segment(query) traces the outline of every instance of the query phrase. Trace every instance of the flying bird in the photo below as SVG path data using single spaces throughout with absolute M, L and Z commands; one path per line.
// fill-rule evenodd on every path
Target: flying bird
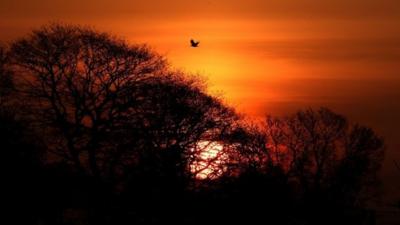
M 198 46 L 200 42 L 198 40 L 196 43 L 196 41 L 192 39 L 190 40 L 191 46 L 192 47 L 198 47 Z

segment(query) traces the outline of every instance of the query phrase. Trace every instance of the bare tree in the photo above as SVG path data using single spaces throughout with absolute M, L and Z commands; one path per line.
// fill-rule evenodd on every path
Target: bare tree
M 53 189 L 52 183 L 56 183 L 54 195 L 44 194 L 46 202 L 59 213 L 74 201 L 77 208 L 87 207 L 93 224 L 114 224 L 126 218 L 139 223 L 160 223 L 189 220 L 196 222 L 203 207 L 220 212 L 203 220 L 214 218 L 226 222 L 237 222 L 232 213 L 241 214 L 240 222 L 248 222 L 250 218 L 256 220 L 268 213 L 268 220 L 283 224 L 291 224 L 298 221 L 316 222 L 308 219 L 297 219 L 309 207 L 298 213 L 295 208 L 312 198 L 331 199 L 326 203 L 339 202 L 339 206 L 360 204 L 365 196 L 369 197 L 378 180 L 376 175 L 382 161 L 384 147 L 382 139 L 369 128 L 348 122 L 344 117 L 324 108 L 315 111 L 309 109 L 284 118 L 267 117 L 264 127 L 242 120 L 233 109 L 226 106 L 221 99 L 208 95 L 203 82 L 195 77 L 171 69 L 162 57 L 142 45 L 131 45 L 110 35 L 79 26 L 55 25 L 46 26 L 15 42 L 7 53 L 0 47 L 0 97 L 8 95 L 14 81 L 16 93 L 26 107 L 22 108 L 29 122 L 22 125 L 16 120 L 2 117 L 2 122 L 12 121 L 0 131 L 5 134 L 2 141 L 10 146 L 19 146 L 20 138 L 30 137 L 27 143 L 38 143 L 41 154 L 42 149 L 51 154 L 51 159 L 63 162 L 43 169 L 50 174 L 43 176 L 43 194 Z M 201 182 L 193 178 L 206 171 L 207 179 Z M 114 187 L 124 187 L 115 197 Z M 9 132 L 8 127 L 18 125 L 14 133 Z M 22 137 L 21 130 L 33 130 Z M 319 207 L 323 200 L 311 202 Z M 37 130 L 43 133 L 41 138 L 37 137 Z M 43 210 L 50 215 L 46 205 Z M 90 201 L 87 206 L 84 197 Z M 202 157 L 206 153 L 213 156 Z M 45 139 L 44 144 L 38 139 Z
M 170 70 L 162 57 L 156 54 L 145 46 L 128 44 L 105 33 L 100 33 L 88 28 L 73 26 L 51 25 L 35 31 L 27 38 L 21 39 L 13 44 L 11 50 L 12 65 L 17 74 L 19 91 L 30 100 L 29 104 L 35 111 L 36 118 L 48 135 L 50 149 L 62 158 L 72 162 L 79 171 L 98 176 L 106 175 L 113 176 L 124 171 L 126 166 L 137 162 L 145 150 L 147 155 L 157 150 L 168 149 L 154 154 L 177 154 L 174 165 L 178 163 L 186 168 L 194 157 L 187 150 L 192 148 L 200 140 L 218 139 L 218 135 L 225 132 L 236 116 L 233 110 L 224 106 L 221 101 L 206 94 L 203 86 L 199 79 L 191 78 L 180 72 Z
M 383 153 L 384 149 L 383 140 L 379 137 L 369 128 L 355 124 L 355 125 L 348 123 L 344 117 L 334 113 L 326 108 L 322 108 L 316 111 L 309 109 L 284 118 L 278 118 L 268 117 L 266 121 L 266 132 L 268 140 L 268 147 L 274 163 L 285 169 L 288 179 L 299 183 L 303 192 L 310 192 L 317 193 L 323 190 L 328 190 L 332 193 L 350 194 L 347 198 L 352 205 L 358 203 L 361 191 L 370 189 L 377 180 L 376 176 L 383 159 Z M 364 197 L 372 194 L 369 191 Z M 331 190 L 329 189 L 336 188 L 336 190 Z
M 13 65 L 18 74 L 18 79 L 20 91 L 31 99 L 30 104 L 39 113 L 37 117 L 46 129 L 50 127 L 49 134 L 58 134 L 49 139 L 53 152 L 73 162 L 78 169 L 82 171 L 87 167 L 93 175 L 99 176 L 99 167 L 102 163 L 100 150 L 104 137 L 109 130 L 117 126 L 116 121 L 120 121 L 127 116 L 128 109 L 137 103 L 136 91 L 138 83 L 154 76 L 162 71 L 165 67 L 165 63 L 161 57 L 153 53 L 146 46 L 132 46 L 105 33 L 98 33 L 88 28 L 73 26 L 50 25 L 35 31 L 27 38 L 22 39 L 13 44 L 11 51 Z

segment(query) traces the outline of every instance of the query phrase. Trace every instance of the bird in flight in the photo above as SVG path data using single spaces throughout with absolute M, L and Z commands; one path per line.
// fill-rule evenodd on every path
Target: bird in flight
M 196 43 L 196 41 L 192 39 L 190 40 L 191 46 L 192 47 L 198 47 L 198 46 L 200 42 L 198 40 Z

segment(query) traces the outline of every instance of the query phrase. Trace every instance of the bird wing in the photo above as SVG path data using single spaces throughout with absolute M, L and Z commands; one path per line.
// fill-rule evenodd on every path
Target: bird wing
M 191 46 L 196 47 L 198 46 L 200 42 L 198 40 L 197 42 L 192 39 L 190 40 Z

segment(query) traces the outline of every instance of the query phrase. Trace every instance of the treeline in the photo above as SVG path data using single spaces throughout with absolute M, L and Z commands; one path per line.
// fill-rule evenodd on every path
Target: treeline
M 366 209 L 367 201 L 376 196 L 379 182 L 377 174 L 382 161 L 384 146 L 383 140 L 367 127 L 349 122 L 346 118 L 325 108 L 303 110 L 286 117 L 266 117 L 262 125 L 247 121 L 220 99 L 206 93 L 206 86 L 201 79 L 172 69 L 164 58 L 145 45 L 133 45 L 110 35 L 85 27 L 54 24 L 40 28 L 0 49 L 0 141 L 6 201 L 12 220 L 19 224 L 203 224 L 208 223 L 287 224 L 366 224 L 374 218 Z M 211 152 L 209 145 L 218 145 L 218 151 Z

